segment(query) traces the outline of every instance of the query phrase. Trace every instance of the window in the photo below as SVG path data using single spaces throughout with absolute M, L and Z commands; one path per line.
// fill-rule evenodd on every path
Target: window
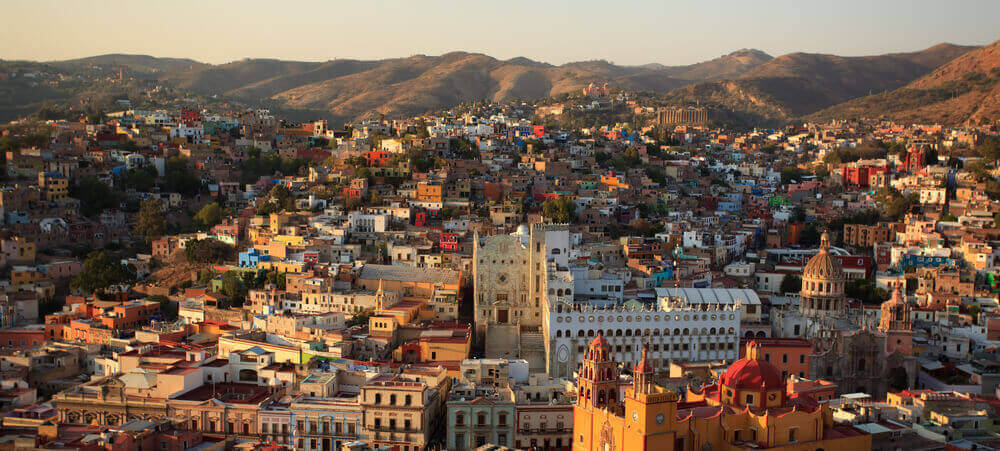
M 486 442 L 486 437 L 484 436 L 476 436 L 476 440 L 475 438 L 477 448 L 485 446 Z
M 506 413 L 501 412 L 498 416 L 498 424 L 501 426 L 506 426 L 507 424 L 507 417 Z
M 464 414 L 460 412 L 456 414 L 456 418 L 455 423 L 458 426 L 464 426 Z
M 483 413 L 478 413 L 477 418 L 477 425 L 481 426 L 486 424 L 486 415 Z
M 465 438 L 464 433 L 456 433 L 455 436 L 455 446 L 460 449 L 465 447 Z

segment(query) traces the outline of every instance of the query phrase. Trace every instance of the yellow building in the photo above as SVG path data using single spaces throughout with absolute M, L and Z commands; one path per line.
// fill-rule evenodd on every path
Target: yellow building
M 573 449 L 598 451 L 671 450 L 731 450 L 753 448 L 780 448 L 784 450 L 849 450 L 854 451 L 871 449 L 871 436 L 850 426 L 835 426 L 829 408 L 803 395 L 788 395 L 780 373 L 767 362 L 744 359 L 735 362 L 717 383 L 698 392 L 687 392 L 687 402 L 678 402 L 678 395 L 654 384 L 655 371 L 646 358 L 646 350 L 634 371 L 634 383 L 629 386 L 619 382 L 618 363 L 612 359 L 608 342 L 599 334 L 590 344 L 579 370 L 577 403 L 574 408 Z

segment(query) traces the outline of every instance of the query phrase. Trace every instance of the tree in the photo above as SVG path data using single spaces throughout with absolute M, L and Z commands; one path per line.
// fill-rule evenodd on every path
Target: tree
M 93 217 L 108 209 L 118 207 L 119 201 L 117 194 L 111 190 L 109 186 L 95 177 L 91 176 L 82 180 L 70 189 L 70 196 L 79 200 L 81 205 L 81 214 L 88 217 Z
M 572 223 L 576 218 L 576 205 L 572 200 L 567 197 L 558 197 L 560 198 L 545 201 L 542 206 L 542 212 L 543 216 L 558 223 Z
M 189 263 L 212 264 L 222 263 L 232 256 L 234 249 L 230 246 L 220 241 L 212 239 L 205 239 L 203 240 L 193 240 L 188 242 L 185 246 L 185 258 Z
M 201 182 L 199 178 L 194 175 L 190 167 L 188 159 L 184 157 L 174 157 L 167 160 L 165 164 L 165 189 L 169 192 L 178 192 L 185 196 L 192 196 L 198 193 L 201 187 Z
M 142 236 L 147 244 L 157 239 L 165 233 L 167 229 L 167 223 L 163 215 L 162 202 L 157 198 L 151 197 L 143 200 L 140 207 L 139 218 L 134 230 L 137 235 Z
M 165 296 L 159 295 L 149 296 L 148 301 L 159 303 L 160 310 L 163 314 L 165 320 L 169 321 L 173 321 L 177 319 L 179 310 L 179 305 Z
M 220 292 L 229 298 L 233 301 L 230 305 L 242 305 L 242 300 L 245 295 L 245 289 L 239 271 L 229 270 L 222 274 L 221 281 Z
M 347 326 L 350 327 L 363 325 L 367 325 L 370 317 L 372 316 L 373 312 L 371 309 L 366 309 L 362 311 L 355 313 L 350 320 L 347 321 Z
M 797 167 L 793 166 L 786 166 L 780 171 L 781 183 L 782 185 L 786 185 L 794 181 L 800 181 L 804 174 L 805 174 L 803 170 Z
M 976 153 L 985 160 L 994 165 L 1000 160 L 1000 139 L 991 136 L 983 138 L 983 141 L 976 146 Z
M 882 187 L 876 194 L 876 199 L 880 204 L 887 217 L 895 221 L 900 219 L 908 213 L 912 205 L 916 202 L 915 195 L 907 196 L 903 196 L 897 189 L 890 187 Z
M 128 284 L 135 282 L 136 278 L 135 268 L 117 261 L 106 252 L 102 250 L 90 252 L 84 262 L 83 269 L 71 282 L 71 288 L 85 292 L 102 291 L 113 285 Z
M 794 274 L 786 274 L 783 278 L 780 285 L 780 291 L 782 294 L 789 293 L 797 293 L 801 291 L 802 281 L 800 277 Z
M 208 229 L 222 222 L 223 213 L 222 209 L 216 201 L 203 206 L 193 218 L 200 228 L 204 229 Z

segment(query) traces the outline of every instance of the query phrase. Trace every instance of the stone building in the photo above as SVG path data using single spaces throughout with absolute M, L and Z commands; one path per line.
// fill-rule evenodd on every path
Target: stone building
M 474 238 L 473 261 L 476 339 L 485 342 L 486 358 L 523 358 L 528 360 L 533 370 L 544 369 L 544 354 L 542 334 L 543 307 L 547 299 L 549 272 L 568 267 L 569 238 L 568 227 L 563 225 L 534 224 L 530 227 L 521 225 L 517 232 L 509 235 L 494 235 L 481 240 L 477 233 Z
M 379 375 L 361 386 L 359 401 L 363 415 L 363 433 L 373 446 L 386 446 L 403 451 L 422 451 L 433 441 L 444 438 L 437 435 L 445 430 L 438 423 L 451 384 L 451 380 L 443 366 L 431 369 L 404 369 L 401 373 Z
M 772 310 L 772 325 L 776 334 L 782 337 L 803 337 L 813 341 L 813 352 L 809 359 L 810 369 L 809 378 L 826 380 L 837 384 L 840 393 L 866 392 L 878 400 L 891 390 L 912 387 L 916 377 L 916 358 L 908 353 L 913 347 L 904 343 L 909 321 L 891 322 L 880 327 L 864 314 L 852 314 L 848 311 L 844 283 L 846 278 L 838 260 L 829 253 L 829 237 L 825 232 L 821 239 L 821 251 L 809 260 L 803 271 L 799 306 L 797 310 L 784 309 Z M 908 309 L 898 294 L 883 307 L 892 317 L 898 309 Z

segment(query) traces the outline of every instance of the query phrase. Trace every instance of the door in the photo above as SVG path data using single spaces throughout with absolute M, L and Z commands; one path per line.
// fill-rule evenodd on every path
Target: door
M 508 310 L 506 309 L 499 309 L 497 312 L 497 323 L 501 324 L 505 324 L 509 322 L 508 315 Z

